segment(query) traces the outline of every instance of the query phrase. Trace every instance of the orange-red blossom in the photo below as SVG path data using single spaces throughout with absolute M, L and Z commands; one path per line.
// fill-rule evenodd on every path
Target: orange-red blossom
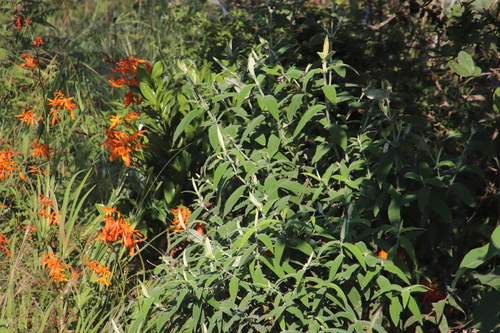
M 32 45 L 39 46 L 43 44 L 44 44 L 42 37 L 38 36 L 40 37 L 36 37 L 34 41 L 33 40 Z
M 40 69 L 40 68 L 37 64 L 39 63 L 34 58 L 27 54 L 23 54 L 22 56 L 25 60 L 25 63 L 22 63 L 21 66 L 22 67 L 36 68 Z
M 48 219 L 49 225 L 59 225 L 60 218 L 60 214 L 57 214 L 54 208 L 54 206 L 53 202 L 43 195 L 39 193 L 39 198 L 41 205 L 42 203 L 42 208 L 38 214 L 42 217 Z M 49 213 L 48 211 L 50 208 L 51 212 Z
M 111 243 L 119 241 L 125 245 L 129 250 L 129 255 L 133 257 L 135 249 L 137 243 L 145 240 L 144 236 L 137 230 L 132 227 L 129 222 L 121 218 L 121 214 L 116 210 L 116 207 L 112 208 L 108 207 L 103 207 L 102 209 L 107 211 L 104 222 L 105 224 L 100 236 L 95 240 L 100 240 Z M 112 214 L 116 212 L 117 218 L 113 218 Z M 139 239 L 135 237 L 143 237 Z
M 135 131 L 130 135 L 122 131 L 115 131 L 113 125 L 111 126 L 105 134 L 107 139 L 102 143 L 105 149 L 112 151 L 110 158 L 110 161 L 113 161 L 116 157 L 120 156 L 125 163 L 128 168 L 131 164 L 131 155 L 137 148 L 142 147 L 148 147 L 139 143 L 140 137 L 144 135 L 145 130 L 139 131 Z M 115 128 L 117 126 L 114 124 Z
M 15 28 L 20 30 L 24 30 L 23 23 L 25 23 L 29 25 L 32 25 L 33 21 L 29 18 L 23 18 L 21 13 L 18 13 L 18 15 L 14 15 L 15 19 L 16 17 Z
M 49 160 L 51 152 L 56 151 L 54 150 L 50 150 L 49 144 L 43 144 L 39 143 L 39 139 L 35 139 L 35 140 L 32 145 L 34 149 L 30 150 L 32 154 L 32 156 L 38 158 L 38 156 L 41 156 Z
M 63 263 L 60 258 L 56 255 L 47 253 L 42 261 L 41 265 L 47 265 L 46 269 L 49 270 L 49 275 L 51 275 L 53 281 L 69 281 L 66 277 L 65 268 L 71 268 L 70 264 Z
M 175 209 L 171 209 L 171 213 L 174 214 L 174 218 L 172 227 L 174 231 L 179 232 L 183 232 L 188 229 L 187 228 L 188 224 L 188 219 L 191 215 L 192 214 L 191 210 L 187 207 L 183 206 L 181 206 Z M 203 235 L 203 227 L 202 223 L 197 222 L 195 226 L 195 230 L 202 235 Z
M 50 113 L 53 115 L 51 120 L 51 124 L 54 125 L 57 121 L 61 120 L 59 115 L 62 110 L 66 110 L 70 112 L 71 119 L 75 121 L 74 109 L 78 106 L 71 102 L 75 97 L 66 97 L 65 94 L 59 91 L 53 93 L 55 98 L 51 99 L 47 98 L 50 102 L 48 105 L 52 106 Z
M 136 76 L 137 76 L 137 71 L 139 67 L 139 64 L 143 64 L 148 72 L 152 71 L 151 70 L 151 66 L 146 60 L 138 58 L 134 55 L 129 55 L 125 60 L 118 62 L 114 62 L 109 59 L 105 61 L 116 65 L 116 68 L 112 68 L 111 70 L 116 73 L 121 73 L 121 77 L 117 79 L 113 76 L 106 77 L 113 87 L 139 86 L 139 81 Z M 133 103 L 140 104 L 145 100 L 139 96 L 135 94 L 130 90 L 125 94 L 125 99 L 124 104 L 126 108 Z
M 86 261 L 86 265 L 95 273 L 101 276 L 97 279 L 92 282 L 97 282 L 106 286 L 110 286 L 112 284 L 110 280 L 108 279 L 111 274 L 108 267 L 97 261 L 90 261 L 87 257 Z
M 6 176 L 10 177 L 12 173 L 12 171 L 18 171 L 20 178 L 23 179 L 25 178 L 20 170 L 22 169 L 16 167 L 17 163 L 13 158 L 14 154 L 18 154 L 21 152 L 14 152 L 12 148 L 11 147 L 7 147 L 0 151 L 0 180 L 4 179 Z
M 15 115 L 14 117 L 20 118 L 19 119 L 20 121 L 25 123 L 28 125 L 37 125 L 39 121 L 40 120 L 44 118 L 42 117 L 37 117 L 33 115 L 35 112 L 35 110 L 31 110 L 27 111 L 24 108 L 21 115 Z
M 10 250 L 3 245 L 5 245 L 9 243 L 5 236 L 0 232 L 0 252 L 3 252 L 5 256 L 10 256 Z

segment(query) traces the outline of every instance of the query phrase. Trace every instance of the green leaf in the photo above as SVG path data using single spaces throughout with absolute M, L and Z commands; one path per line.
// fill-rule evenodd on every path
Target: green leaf
M 483 274 L 483 275 L 479 274 L 475 277 L 484 285 L 488 285 L 494 288 L 500 288 L 500 266 L 497 266 L 493 271 L 487 274 Z
M 334 260 L 327 263 L 328 264 L 325 265 L 330 267 L 328 282 L 332 282 L 334 280 L 341 265 L 345 256 L 341 254 L 339 254 Z
M 430 188 L 426 186 L 424 186 L 419 190 L 418 197 L 418 203 L 419 209 L 422 213 L 424 211 L 427 206 L 430 194 Z
M 401 243 L 401 244 L 406 251 L 409 255 L 416 267 L 417 270 L 418 264 L 416 256 L 415 251 L 409 239 L 404 236 L 399 236 L 399 238 L 398 238 Z
M 475 67 L 474 62 L 472 58 L 467 52 L 461 51 L 460 50 L 458 57 L 454 60 L 456 61 L 451 61 L 449 64 L 452 70 L 456 73 L 461 76 L 471 76 L 475 74 Z
M 411 312 L 419 322 L 421 325 L 422 323 L 422 316 L 418 305 L 416 301 L 413 297 L 414 296 L 410 296 L 409 299 L 408 304 L 408 308 L 409 308 Z
M 269 156 L 269 157 L 273 157 L 278 151 L 281 144 L 281 140 L 278 133 L 278 136 L 277 133 L 271 133 L 267 141 L 267 149 Z
M 466 268 L 473 269 L 486 262 L 486 256 L 488 252 L 489 247 L 489 243 L 479 248 L 474 249 L 468 252 L 462 260 L 460 264 L 459 268 Z
M 426 179 L 427 179 L 431 177 L 430 169 L 429 165 L 425 162 L 421 162 L 419 165 L 419 170 L 421 178 Z
M 289 238 L 288 241 L 288 245 L 292 248 L 298 249 L 299 250 L 307 255 L 311 255 L 314 251 L 310 244 L 304 240 L 296 238 Z
M 214 171 L 214 176 L 213 183 L 214 181 L 214 186 L 216 189 L 218 185 L 220 181 L 220 180 L 226 171 L 230 163 L 229 161 L 226 161 L 220 164 L 219 164 L 215 172 Z
M 366 272 L 366 265 L 363 254 L 361 252 L 356 246 L 350 243 L 344 243 L 343 246 L 350 252 L 354 255 L 357 260 Z
M 388 217 L 391 224 L 398 227 L 401 221 L 400 209 L 398 201 L 394 198 L 392 198 L 388 208 Z
M 463 202 L 467 205 L 471 207 L 475 207 L 476 205 L 475 200 L 471 193 L 470 192 L 463 184 L 459 183 L 456 182 L 451 185 L 450 188 L 460 199 Z
M 241 137 L 240 141 L 242 145 L 246 139 L 254 130 L 265 118 L 265 116 L 261 114 L 253 119 L 250 123 L 250 124 L 247 125 L 245 130 L 241 136 Z
M 271 95 L 267 95 L 263 97 L 262 98 L 262 102 L 264 105 L 275 119 L 277 121 L 279 121 L 279 112 L 278 105 L 277 101 L 275 97 Z
M 191 122 L 191 121 L 202 113 L 203 109 L 199 108 L 193 110 L 186 115 L 179 124 L 176 129 L 173 136 L 173 143 L 174 145 L 176 141 L 179 136 L 186 128 Z
M 340 125 L 334 123 L 330 126 L 329 131 L 332 136 L 333 140 L 334 138 L 335 143 L 339 144 L 341 148 L 345 151 L 346 150 L 348 141 L 346 132 L 344 130 Z
M 241 106 L 245 100 L 249 95 L 251 92 L 251 91 L 255 85 L 256 84 L 249 84 L 245 86 L 244 86 L 240 91 L 237 98 L 237 103 L 235 104 L 239 107 L 241 107 Z
M 268 249 L 270 251 L 274 254 L 274 249 L 273 242 L 270 237 L 266 234 L 258 234 L 257 237 Z
M 144 82 L 140 82 L 140 89 L 142 94 L 152 105 L 156 106 L 156 95 L 148 84 Z
M 435 195 L 433 195 L 430 201 L 432 209 L 440 215 L 442 219 L 446 222 L 451 222 L 452 218 L 451 212 L 448 206 L 442 199 Z
M 400 315 L 401 315 L 403 309 L 399 300 L 398 297 L 391 297 L 391 302 L 389 307 L 389 311 L 391 319 L 393 322 L 395 326 L 399 326 L 400 319 Z
M 302 104 L 302 99 L 304 95 L 305 94 L 295 94 L 292 98 L 290 105 L 288 106 L 287 115 L 287 120 L 290 122 L 294 118 L 297 111 L 301 106 Z
M 322 89 L 325 95 L 328 99 L 333 105 L 336 105 L 337 101 L 336 102 L 337 98 L 336 90 L 335 86 L 331 85 L 325 85 L 327 86 L 323 86 Z
M 410 285 L 410 281 L 408 279 L 408 278 L 400 268 L 392 264 L 386 263 L 384 263 L 383 266 L 384 270 L 395 274 L 405 282 Z
M 306 124 L 310 121 L 312 117 L 325 108 L 325 106 L 323 105 L 313 105 L 307 110 L 301 118 L 296 128 L 292 137 L 292 139 L 296 137 L 302 130 Z
M 385 153 L 383 154 L 381 159 L 377 168 L 377 183 L 382 184 L 385 180 L 394 163 L 397 153 L 396 149 L 390 149 Z
M 153 66 L 151 73 L 151 77 L 154 79 L 156 79 L 160 77 L 161 74 L 162 76 L 163 70 L 163 64 L 161 61 L 157 61 Z
M 440 179 L 436 178 L 427 178 L 423 180 L 424 184 L 432 185 L 433 186 L 438 187 L 438 188 L 443 186 L 443 182 Z
M 246 185 L 242 185 L 234 191 L 227 200 L 224 206 L 224 215 L 227 215 L 231 211 L 238 200 L 241 199 L 243 193 L 247 187 Z
M 500 113 L 500 87 L 498 87 L 493 94 L 493 107 L 494 111 L 498 114 Z

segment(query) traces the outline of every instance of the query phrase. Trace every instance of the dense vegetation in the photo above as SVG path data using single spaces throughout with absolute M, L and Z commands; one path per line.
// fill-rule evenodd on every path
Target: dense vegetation
M 0 1 L 3 37 L 0 41 L 0 224 L 0 331 L 7 332 L 492 332 L 500 326 L 500 271 L 495 263 L 500 251 L 499 135 L 500 125 L 499 51 L 500 7 L 499 2 L 376 1 L 199 3 L 147 0 L 99 1 Z

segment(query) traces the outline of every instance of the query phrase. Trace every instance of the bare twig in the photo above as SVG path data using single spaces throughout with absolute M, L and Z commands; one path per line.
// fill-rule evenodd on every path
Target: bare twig
M 379 29 L 390 22 L 391 21 L 396 17 L 396 14 L 394 14 L 390 16 L 386 20 L 374 26 L 372 25 L 368 25 L 368 27 L 372 30 L 377 30 Z

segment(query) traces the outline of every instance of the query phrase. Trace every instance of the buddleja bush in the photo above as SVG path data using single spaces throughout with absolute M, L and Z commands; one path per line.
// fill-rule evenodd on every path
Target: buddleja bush
M 134 323 L 159 331 L 312 331 L 398 332 L 409 328 L 421 332 L 435 326 L 442 332 L 450 332 L 448 317 L 461 317 L 460 291 L 447 287 L 447 278 L 459 265 L 449 260 L 448 252 L 457 250 L 452 240 L 467 221 L 464 212 L 476 205 L 474 196 L 465 184 L 481 177 L 481 170 L 472 164 L 477 157 L 487 158 L 495 155 L 486 142 L 477 139 L 474 126 L 467 132 L 456 132 L 441 138 L 433 137 L 423 117 L 405 114 L 405 101 L 398 99 L 387 80 L 361 87 L 351 82 L 363 80 L 356 70 L 335 57 L 330 44 L 331 35 L 323 34 L 324 42 L 316 64 L 299 68 L 284 55 L 291 46 L 282 41 L 275 43 L 262 38 L 245 60 L 215 61 L 220 69 L 213 71 L 208 64 L 200 68 L 188 60 L 179 63 L 180 75 L 164 75 L 160 63 L 155 64 L 151 75 L 143 73 L 140 90 L 151 106 L 144 121 L 151 144 L 149 178 L 161 179 L 167 205 L 185 204 L 194 209 L 187 226 L 203 224 L 206 236 L 202 236 L 191 228 L 180 234 L 170 234 L 170 247 L 162 263 L 154 270 L 159 279 L 145 290 L 143 300 L 148 309 Z M 429 278 L 440 282 L 430 292 L 419 283 L 428 284 Z M 462 53 L 455 64 L 470 64 Z
M 411 324 L 423 321 L 415 294 L 426 289 L 412 283 L 405 262 L 382 259 L 375 254 L 376 246 L 365 240 L 377 232 L 363 215 L 363 200 L 375 184 L 372 172 L 381 177 L 384 171 L 372 170 L 366 155 L 379 148 L 365 128 L 361 128 L 362 137 L 348 135 L 348 117 L 336 113 L 349 101 L 355 101 L 346 84 L 336 85 L 333 77 L 345 77 L 349 65 L 332 58 L 327 37 L 320 55 L 323 67 L 300 70 L 292 66 L 267 66 L 264 42 L 249 56 L 246 68 L 223 65 L 222 73 L 201 75 L 194 65 L 184 62 L 179 64 L 190 86 L 184 86 L 189 111 L 174 131 L 173 142 L 191 132 L 194 123 L 213 152 L 207 159 L 198 178 L 193 179 L 197 208 L 188 221 L 189 226 L 195 221 L 205 224 L 208 235 L 203 237 L 190 229 L 174 245 L 187 244 L 179 258 L 165 258 L 166 263 L 157 267 L 154 273 L 164 277 L 146 294 L 157 305 L 154 322 L 158 330 L 191 331 L 240 331 L 251 328 L 261 331 L 318 331 L 328 329 L 359 331 L 370 329 L 381 332 L 404 327 L 407 318 Z M 142 93 L 154 107 L 167 111 L 159 102 L 173 90 L 159 88 L 146 77 L 141 84 Z M 383 231 L 397 234 L 406 230 L 399 225 Z M 170 303 L 161 304 L 165 293 L 169 295 Z

